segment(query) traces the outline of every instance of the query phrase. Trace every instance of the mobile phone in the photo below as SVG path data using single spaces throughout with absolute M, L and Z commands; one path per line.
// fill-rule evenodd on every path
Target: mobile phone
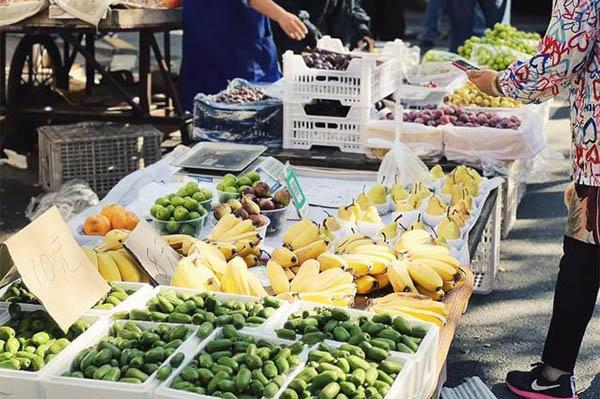
M 452 65 L 461 70 L 467 72 L 467 71 L 480 70 L 480 68 L 466 61 L 462 60 L 456 60 L 452 62 Z

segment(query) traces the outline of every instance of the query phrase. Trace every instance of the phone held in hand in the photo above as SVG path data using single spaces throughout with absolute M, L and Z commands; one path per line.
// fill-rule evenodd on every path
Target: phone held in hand
M 465 72 L 470 71 L 475 71 L 480 70 L 480 68 L 466 61 L 462 60 L 456 60 L 452 62 L 453 66 Z

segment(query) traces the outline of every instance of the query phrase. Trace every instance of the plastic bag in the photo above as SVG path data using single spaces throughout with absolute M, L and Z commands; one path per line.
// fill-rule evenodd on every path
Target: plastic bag
M 531 56 L 509 47 L 484 44 L 474 44 L 471 56 L 471 62 L 483 68 L 494 69 L 492 70 L 500 71 L 505 69 L 516 60 L 525 61 L 531 58 Z
M 450 52 L 441 50 L 429 50 L 424 54 L 423 59 L 423 63 L 436 62 L 448 61 L 463 60 L 467 61 L 461 56 L 455 53 Z
M 381 163 L 378 173 L 378 182 L 389 187 L 396 183 L 406 186 L 426 179 L 429 173 L 427 166 L 422 162 L 420 158 L 411 151 L 407 146 L 396 140 L 391 150 L 386 155 Z
M 413 123 L 385 120 L 370 120 L 367 125 L 367 143 L 366 147 L 368 151 L 375 149 L 392 149 L 397 134 L 400 142 L 405 145 L 420 158 L 426 158 L 432 160 L 439 160 L 443 154 L 443 130 L 438 127 L 434 127 Z
M 56 192 L 45 193 L 31 199 L 31 200 L 25 211 L 25 216 L 32 221 L 53 206 L 57 207 L 64 220 L 67 221 L 84 210 L 99 203 L 99 199 L 96 193 L 90 187 L 87 183 L 81 180 L 72 180 L 62 185 L 60 189 Z
M 226 142 L 232 142 L 244 144 L 262 144 L 272 147 L 281 147 L 282 143 L 283 117 L 283 108 L 281 99 L 273 96 L 280 92 L 280 86 L 276 84 L 272 87 L 253 85 L 242 79 L 234 79 L 226 90 L 216 95 L 198 94 L 194 101 L 194 117 L 193 140 L 197 141 Z M 264 99 L 253 103 L 237 104 L 229 104 L 216 101 L 219 95 L 243 86 L 262 89 L 269 96 Z

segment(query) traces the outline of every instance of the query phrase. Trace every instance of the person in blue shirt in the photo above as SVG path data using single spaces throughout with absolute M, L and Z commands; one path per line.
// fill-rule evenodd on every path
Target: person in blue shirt
M 288 12 L 271 0 L 183 0 L 183 57 L 181 75 L 182 102 L 185 110 L 191 111 L 193 107 L 193 100 L 197 93 L 214 94 L 226 88 L 229 81 L 236 78 L 243 78 L 253 83 L 277 81 L 281 76 L 278 65 L 277 52 L 273 38 L 269 18 L 277 22 L 282 31 L 293 40 L 303 40 L 308 31 L 298 17 Z

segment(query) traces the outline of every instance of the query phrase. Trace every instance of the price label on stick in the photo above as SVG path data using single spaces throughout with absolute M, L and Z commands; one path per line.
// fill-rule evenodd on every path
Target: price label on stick
M 4 265 L 12 262 L 14 266 L 0 276 L 0 282 L 5 283 L 16 270 L 27 288 L 36 296 L 59 327 L 66 332 L 71 325 L 90 309 L 111 289 L 88 259 L 78 244 L 74 239 L 56 207 L 53 207 L 40 216 L 23 229 L 8 239 L 0 250 Z M 0 267 L 0 270 L 5 271 L 5 267 Z
M 153 227 L 144 220 L 140 220 L 136 227 L 131 233 L 124 243 L 125 248 L 133 255 L 147 273 L 155 285 L 169 285 L 177 264 L 181 257 L 176 251 L 172 249 L 162 237 L 155 231 Z
M 306 197 L 298 180 L 297 174 L 291 165 L 287 163 L 284 168 L 284 173 L 285 183 L 287 188 L 291 195 L 292 199 L 300 217 L 304 219 L 307 215 L 309 210 L 309 206 L 308 201 Z

